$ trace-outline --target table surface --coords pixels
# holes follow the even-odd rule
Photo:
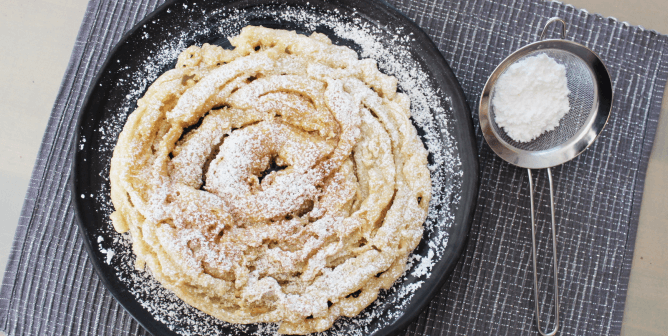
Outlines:
[[[26,1],[0,0],[2,11],[0,23],[0,43],[5,51],[0,54],[0,77],[5,79],[0,84],[0,100],[3,104],[0,114],[0,184],[0,254],[0,271],[4,270],[34,163],[48,119],[71,54],[79,27],[85,12],[88,0],[38,0]],[[664,95],[658,130],[648,168],[622,329],[622,335],[667,335],[668,325],[668,243],[668,193],[668,131],[668,93]],[[584,8],[593,13],[597,13],[668,34],[667,7],[664,0],[569,0],[576,8]]]

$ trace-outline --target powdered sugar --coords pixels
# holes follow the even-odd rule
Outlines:
[[[115,253],[113,249],[111,248],[104,248],[102,244],[104,240],[103,236],[98,236],[97,241],[100,252],[106,255],[105,263],[109,265],[111,265],[112,258],[114,257]]]
[[[553,130],[570,109],[568,97],[570,92],[568,88],[565,66],[560,64],[545,54],[541,54],[536,56],[528,57],[513,64],[501,75],[496,83],[492,100],[495,122],[514,140],[520,142],[529,142],[546,132]]]
[[[427,253],[427,257],[421,258],[420,264],[413,270],[411,274],[415,277],[420,277],[429,273],[434,265],[433,256],[434,258],[434,249],[429,249]]]
[[[269,8],[258,7],[245,11],[224,11],[208,14],[221,19],[216,24],[182,35],[166,43],[156,50],[155,56],[147,60],[141,70],[127,73],[127,81],[117,85],[132,85],[124,104],[125,110],[104,121],[99,131],[109,143],[99,149],[100,153],[110,155],[128,113],[134,109],[137,100],[150,85],[187,45],[193,36],[215,33],[225,36],[233,36],[244,26],[250,23],[254,17],[276,17],[289,22],[296,22],[308,31],[323,29],[331,31],[341,39],[352,41],[361,49],[360,57],[376,59],[382,72],[398,77],[400,89],[411,97],[411,115],[422,133],[422,138],[430,154],[430,168],[432,176],[432,201],[428,218],[425,224],[424,242],[415,252],[417,262],[409,263],[406,272],[390,290],[381,293],[376,301],[361,314],[353,318],[340,318],[332,329],[322,334],[333,335],[368,335],[403,315],[403,308],[408,304],[415,293],[430,278],[433,265],[441,258],[448,239],[446,230],[453,222],[455,205],[459,199],[461,168],[449,129],[450,122],[447,118],[446,106],[450,97],[444,97],[431,86],[428,75],[413,58],[406,44],[412,38],[398,31],[388,35],[387,31],[373,25],[356,15],[344,17],[335,12],[321,13],[312,8],[301,9],[289,7]],[[108,250],[115,254],[113,265],[117,268],[119,277],[142,305],[156,318],[180,334],[217,334],[224,330],[226,334],[237,335],[253,334],[258,335],[275,334],[275,325],[232,325],[218,320],[182,303],[176,296],[163,288],[149,276],[133,269],[134,259],[127,237],[115,234],[109,225],[109,231],[99,233],[105,237],[112,237],[114,242]],[[104,212],[111,213],[111,206],[108,199],[108,185],[102,185],[97,197]],[[195,4],[190,4],[190,10],[199,10]]]

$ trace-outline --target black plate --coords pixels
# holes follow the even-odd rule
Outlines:
[[[478,187],[478,162],[470,113],[462,90],[448,65],[428,36],[411,21],[386,3],[377,0],[362,2],[353,0],[327,1],[322,0],[277,2],[260,1],[202,1],[192,2],[168,1],[131,30],[111,52],[89,91],[80,116],[71,185],[79,227],[92,262],[103,283],[112,294],[139,323],[154,335],[177,335],[177,331],[192,331],[190,323],[199,323],[220,334],[242,334],[255,332],[257,326],[244,327],[241,331],[234,326],[215,320],[189,306],[181,305],[171,318],[162,312],[161,302],[179,303],[175,297],[156,299],[163,290],[145,291],[131,277],[149,278],[145,273],[128,269],[134,257],[120,235],[113,231],[109,218],[112,207],[109,196],[108,170],[113,147],[127,117],[136,106],[136,101],[158,75],[174,66],[178,52],[193,44],[211,43],[229,47],[226,37],[234,35],[247,24],[294,30],[308,34],[314,31],[325,33],[337,44],[349,46],[366,58],[374,56],[363,52],[374,49],[363,40],[341,33],[338,29],[345,27],[362,27],[386,53],[374,55],[382,72],[400,77],[400,89],[408,93],[424,91],[434,93],[421,103],[412,103],[412,114],[418,131],[430,150],[430,167],[434,184],[434,194],[423,240],[414,253],[414,262],[391,290],[382,292],[378,299],[360,315],[361,325],[352,330],[347,318],[340,318],[334,328],[342,334],[362,334],[385,335],[398,333],[412,321],[438,291],[456,264],[465,244],[473,214]],[[396,64],[422,72],[419,77],[401,77]],[[108,250],[114,250],[114,256],[108,259]],[[418,288],[411,292],[406,288]]]

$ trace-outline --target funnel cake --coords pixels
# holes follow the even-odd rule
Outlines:
[[[409,97],[396,91],[397,80],[378,71],[375,60],[359,60],[353,49],[334,45],[326,36],[318,33],[306,36],[287,31],[248,26],[230,40],[234,51],[211,45],[191,46],[180,54],[176,67],[161,75],[138,102],[120,135],[111,163],[111,195],[115,210],[111,217],[116,231],[131,233],[138,268],[147,267],[158,281],[187,303],[219,319],[233,323],[277,322],[280,333],[303,334],[327,330],[339,316],[354,316],[375,300],[381,288],[388,290],[405,269],[408,256],[420,241],[431,195],[430,173],[427,167],[427,153],[410,120]]]

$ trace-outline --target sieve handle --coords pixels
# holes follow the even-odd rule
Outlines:
[[[553,185],[551,169],[547,167],[547,173],[549,181],[550,197],[550,203],[552,226],[553,257],[554,263],[554,297],[556,310],[555,315],[555,328],[549,332],[543,332],[541,326],[539,300],[538,290],[539,292],[537,269],[537,260],[535,226],[533,181],[532,176],[531,169],[528,169],[529,186],[531,202],[531,217],[532,247],[533,270],[534,278],[534,290],[535,312],[537,327],[540,334],[544,336],[552,336],[557,333],[559,326],[559,304],[558,269],[557,248],[556,231],[554,206]]]
[[[553,23],[557,22],[561,22],[562,24],[561,35],[561,39],[565,39],[566,35],[566,22],[562,19],[558,17],[554,17],[550,19],[549,19],[545,25],[542,32],[540,36],[540,40],[544,40],[547,32],[548,27]]]

